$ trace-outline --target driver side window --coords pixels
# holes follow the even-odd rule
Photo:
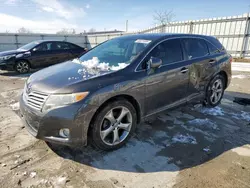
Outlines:
[[[162,60],[162,65],[172,64],[173,63],[178,62],[183,60],[181,45],[180,40],[178,39],[170,39],[172,40],[168,40],[161,43],[153,49],[150,54],[150,57],[156,57]]]
[[[183,60],[183,55],[180,40],[178,39],[169,39],[171,40],[167,40],[157,45],[149,54],[143,63],[141,69],[146,69],[147,65],[146,66],[148,59],[149,61],[150,57],[154,57],[158,58],[162,60],[162,65],[166,65],[181,61]]]
[[[52,50],[51,46],[52,48],[52,42],[46,42],[48,43],[43,43],[39,45],[36,47],[36,51],[47,51]]]

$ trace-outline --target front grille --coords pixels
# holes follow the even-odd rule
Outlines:
[[[28,93],[27,90],[24,90],[23,94],[23,98],[25,103],[32,108],[36,109],[37,110],[42,110],[43,105],[46,100],[48,96],[47,94],[41,93],[36,91],[32,91]]]

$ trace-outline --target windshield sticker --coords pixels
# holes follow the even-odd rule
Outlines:
[[[152,41],[150,40],[138,39],[134,42],[137,43],[148,44]]]

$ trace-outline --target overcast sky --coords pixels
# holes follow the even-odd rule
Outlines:
[[[116,29],[121,30],[125,30],[125,21],[129,19],[129,30],[132,31],[140,29],[143,29],[154,26],[154,22],[152,18],[155,11],[169,10],[174,12],[175,16],[175,21],[183,21],[187,20],[240,15],[249,11],[250,0],[211,0],[207,1],[203,0],[178,0],[174,1],[164,0],[0,0],[0,32],[16,32],[19,28],[24,27],[34,32],[47,33],[54,33],[64,28],[74,28],[77,33],[94,28],[98,30],[111,30]]]

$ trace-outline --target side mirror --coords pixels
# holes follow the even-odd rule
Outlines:
[[[33,52],[37,51],[37,48],[33,48],[32,51],[35,51]]]
[[[150,68],[159,68],[162,64],[162,60],[159,58],[155,57],[151,57],[149,61],[149,64]]]

